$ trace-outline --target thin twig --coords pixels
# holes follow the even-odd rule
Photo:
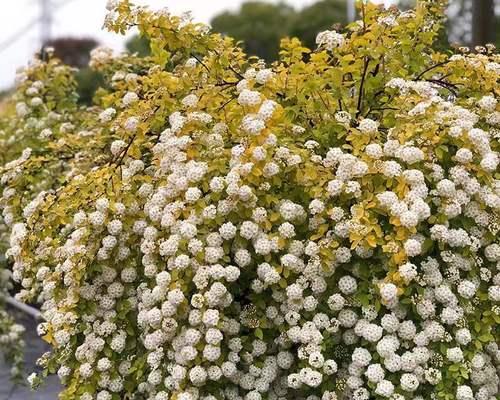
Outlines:
[[[235,97],[233,97],[231,98],[220,106],[217,110],[218,111],[222,110],[223,109],[230,103],[235,100]]]
[[[245,79],[243,75],[234,69],[235,68],[230,65],[232,64],[228,64],[228,68],[234,73],[241,79]]]
[[[388,110],[399,111],[399,108],[393,107],[379,107],[375,108],[370,108],[367,113],[366,116],[367,118],[372,112],[377,111],[381,111]]]
[[[417,81],[421,79],[427,72],[429,72],[434,69],[447,64],[449,62],[447,61],[443,61],[445,62],[441,62],[429,67],[420,73],[414,80]]]
[[[330,105],[328,104],[327,103],[323,98],[320,92],[321,91],[317,91],[317,93],[321,101],[327,110],[331,113]]]
[[[193,53],[191,53],[191,56],[197,60],[197,62],[198,62],[206,69],[208,73],[212,73],[211,72],[207,65],[197,56]]]
[[[225,80],[221,81],[223,82],[218,82],[213,85],[216,87],[234,86],[240,81],[230,82],[229,82]]]
[[[124,150],[122,152],[117,160],[117,166],[121,166],[123,160],[127,154],[137,135],[135,134],[134,134]]]
[[[241,80],[245,79],[245,78],[240,72],[236,71],[234,67],[229,63],[228,64],[228,68]],[[215,50],[214,49],[215,54],[220,58],[220,53]]]
[[[364,92],[364,86],[368,69],[369,63],[369,58],[365,57],[363,74],[362,77],[360,85],[358,98],[357,109],[356,118],[360,117],[359,116],[362,112],[362,104]]]
[[[449,82],[444,81],[437,79],[428,79],[427,81],[431,83],[433,83],[443,88],[448,90],[456,97],[458,96],[457,89],[458,91],[458,87],[455,85]]]

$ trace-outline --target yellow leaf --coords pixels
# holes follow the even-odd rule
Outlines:
[[[397,226],[401,226],[400,219],[397,217],[390,217],[389,222],[392,225]]]
[[[396,231],[396,239],[402,241],[406,240],[408,237],[408,236],[407,232],[405,228],[398,228]]]
[[[252,175],[256,177],[258,177],[262,176],[262,170],[256,167],[255,166],[252,170]]]
[[[392,257],[395,263],[399,265],[404,263],[407,259],[406,253],[404,251],[400,251]]]
[[[377,247],[377,243],[376,238],[374,235],[371,234],[366,237],[366,242],[367,242],[369,246],[374,248]]]
[[[42,336],[42,339],[46,342],[52,345],[54,345],[56,344],[54,340],[53,336],[51,332],[48,332],[46,335]]]
[[[305,174],[306,175],[304,176],[310,180],[314,180],[318,178],[317,170],[311,167],[307,168],[306,169]]]

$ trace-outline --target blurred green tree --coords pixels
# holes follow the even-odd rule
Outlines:
[[[127,41],[125,46],[127,50],[131,53],[137,53],[139,56],[144,57],[150,54],[150,45],[149,41],[146,37],[138,35],[134,35]]]
[[[95,93],[99,88],[103,86],[104,82],[104,78],[100,73],[93,70],[87,67],[78,70],[75,75],[75,78],[78,85],[79,102],[83,104],[90,104]]]
[[[321,0],[302,9],[297,10],[282,2],[274,4],[259,0],[252,0],[245,3],[235,12],[226,11],[214,17],[211,22],[213,29],[242,41],[248,54],[258,56],[268,61],[276,60],[278,54],[280,39],[286,36],[297,37],[307,46],[313,48],[315,44],[315,37],[317,32],[332,28],[336,29],[347,23],[347,2],[343,0]],[[438,46],[442,51],[450,47],[450,43],[469,44],[471,40],[472,22],[472,4],[473,0],[450,0],[448,29],[441,31]],[[126,47],[130,52],[145,56],[150,52],[148,39],[136,35],[127,42]],[[500,5],[496,5],[496,10],[494,42],[500,47]],[[396,5],[404,10],[415,6],[416,0],[399,0]]]
[[[273,60],[277,58],[279,49],[279,45],[281,38],[289,35],[292,24],[295,20],[296,16],[295,10],[291,7],[283,3],[273,4],[260,1],[250,1],[242,4],[238,12],[223,12],[212,19],[211,24],[214,30],[230,36],[242,41],[245,49],[248,54],[258,56],[267,60]]]
[[[74,67],[78,69],[75,73],[75,77],[78,84],[79,101],[84,104],[90,104],[93,96],[97,89],[103,85],[103,79],[101,74],[89,68],[88,65],[91,50],[98,46],[98,42],[91,38],[84,38],[62,37],[47,42],[44,47],[52,47],[57,58],[61,59],[63,63]]]
[[[293,18],[288,32],[288,36],[297,37],[307,46],[313,48],[315,47],[316,34],[321,31],[329,29],[333,26],[347,23],[347,5],[346,1],[338,0],[321,0],[297,12]]]
[[[347,7],[345,0],[322,0],[297,11],[290,6],[282,2],[274,4],[263,1],[250,1],[243,3],[239,10],[235,12],[226,11],[212,18],[211,24],[214,30],[230,36],[242,41],[244,47],[248,54],[258,56],[269,61],[276,59],[278,55],[280,41],[283,37],[291,36],[300,38],[307,46],[314,47],[317,32],[330,28],[336,24],[346,24]],[[150,53],[149,43],[146,38],[135,35],[126,43],[126,47],[129,52],[145,56]]]

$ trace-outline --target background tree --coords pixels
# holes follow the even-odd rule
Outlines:
[[[493,43],[500,47],[500,2],[492,0],[450,0],[448,10],[447,38],[450,44],[475,45]],[[411,8],[415,6],[417,0],[399,0],[397,5],[401,8]]]
[[[315,47],[316,34],[321,31],[329,29],[336,24],[345,24],[347,21],[347,5],[345,1],[333,0],[323,0],[306,7],[296,13],[288,31],[288,35],[292,37],[298,37],[308,47]]]
[[[337,29],[347,23],[347,3],[343,0],[321,0],[298,11],[283,3],[273,4],[262,1],[251,1],[244,3],[238,11],[234,12],[225,11],[212,19],[211,24],[214,30],[243,41],[245,50],[252,55],[256,55],[269,61],[276,60],[278,53],[279,41],[283,36],[298,37],[307,47],[314,47],[316,32],[332,28]],[[470,45],[473,41],[473,15],[476,15],[476,26],[481,29],[477,31],[475,44],[490,42],[500,45],[500,29],[494,29],[500,25],[499,4],[495,9],[493,0],[479,0],[475,3],[471,0],[450,0],[448,11],[449,21],[445,29],[441,32],[437,46],[442,50],[449,48],[450,44]],[[143,56],[150,54],[149,42],[146,38],[135,35],[127,42],[126,47],[130,52]],[[414,8],[417,0],[398,0],[398,7],[404,9]]]
[[[137,55],[142,57],[146,56],[150,54],[150,42],[145,36],[135,35],[127,41],[125,46],[128,51],[133,54],[137,54]]]
[[[215,17],[211,22],[212,27],[216,31],[226,34],[244,42],[244,48],[250,55],[256,55],[269,61],[276,59],[278,54],[279,40],[283,37],[287,36],[300,38],[304,44],[311,47],[315,45],[316,32],[331,28],[335,24],[346,23],[347,10],[345,2],[340,0],[323,0],[297,11],[282,2],[276,5],[259,1],[245,2],[237,13],[225,12]]]
[[[90,51],[96,47],[97,47],[98,43],[94,38],[84,38],[62,37],[50,41],[45,44],[46,47],[52,47],[54,50],[54,55],[61,60],[64,64],[75,67],[80,68],[86,67],[90,59]]]
[[[79,102],[89,104],[96,90],[102,85],[103,81],[101,74],[89,68],[88,65],[90,58],[90,52],[99,44],[94,38],[82,38],[62,37],[47,42],[45,46],[54,48],[54,55],[65,64],[79,69],[79,71],[75,74],[75,78],[78,85]]]
[[[224,12],[215,17],[210,23],[215,31],[223,33],[243,42],[244,48],[250,55],[256,55],[267,60],[273,60],[277,58],[279,47],[280,39],[288,35],[290,30],[291,25],[296,16],[295,10],[291,7],[283,3],[274,4],[258,1],[251,1],[243,4],[238,12]]]
[[[472,45],[482,45],[491,42],[495,40],[495,16],[493,0],[477,0],[472,3]]]

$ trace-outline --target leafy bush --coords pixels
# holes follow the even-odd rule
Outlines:
[[[500,201],[499,154],[500,110],[498,106],[500,58],[492,47],[450,56],[432,50],[440,25],[445,1],[420,1],[415,11],[400,12],[369,4],[361,7],[362,20],[350,25],[345,35],[328,30],[317,35],[318,48],[310,51],[297,40],[283,40],[280,60],[268,67],[249,58],[228,38],[209,33],[206,26],[162,12],[155,13],[124,1],[108,3],[107,28],[119,33],[135,25],[151,41],[152,57],[116,56],[104,48],[93,51],[91,65],[106,81],[89,108],[77,104],[73,72],[56,61],[36,62],[20,74],[15,100],[18,117],[12,119],[7,135],[15,135],[19,157],[2,168],[4,218],[11,230],[9,255],[14,260],[13,277],[23,286],[17,296],[24,301],[40,301],[46,321],[38,330],[54,350],[39,361],[47,373],[57,372],[66,387],[60,399],[104,400],[129,398],[163,400],[357,399],[496,399],[499,392],[500,246],[498,238]],[[42,377],[32,375],[34,386]]]
[[[23,85],[21,73],[18,77],[18,91],[4,101],[0,109],[0,140],[2,173],[13,174],[19,173],[19,157],[26,157],[32,148],[37,149],[39,157],[48,153],[52,150],[40,141],[46,141],[51,133],[50,129],[43,129],[56,123],[61,132],[72,125],[62,117],[75,121],[77,110],[77,103],[81,98],[77,81],[81,72],[69,66],[63,66],[59,60],[53,59],[46,63],[37,60],[33,61],[30,87],[23,92],[19,90]],[[14,199],[13,208],[4,208],[0,226],[0,299],[0,348],[7,361],[12,363],[12,376],[17,383],[22,379],[24,355],[23,326],[17,323],[7,306],[5,299],[15,290],[12,280],[11,266],[4,257],[9,247],[10,226],[14,215],[12,211],[21,205]],[[40,193],[58,186],[70,163],[70,159],[76,155],[67,148],[50,160],[39,160],[32,166],[37,170],[23,182],[23,193],[20,197],[24,204]],[[30,106],[35,107],[42,100],[38,95],[43,93],[45,105],[38,113],[32,112],[28,118],[19,118],[26,106],[20,99],[30,98]],[[2,181],[5,196],[9,197],[9,191],[5,184],[6,181]],[[5,174],[2,179],[9,179]]]
[[[50,49],[49,51],[53,52],[53,56],[61,60],[63,64],[77,68],[79,70],[75,73],[75,77],[77,84],[77,91],[79,98],[79,102],[85,104],[91,104],[95,93],[104,83],[100,74],[88,67],[91,51],[98,46],[98,42],[91,38],[83,38],[63,37],[48,42],[45,47],[45,50]]]
[[[6,364],[11,365],[11,377],[15,383],[19,383],[23,381],[24,351],[25,344],[23,338],[25,330],[24,326],[17,323],[13,316],[6,308],[6,303],[5,298],[8,294],[8,290],[11,286],[10,272],[3,264],[0,268],[0,354]]]

